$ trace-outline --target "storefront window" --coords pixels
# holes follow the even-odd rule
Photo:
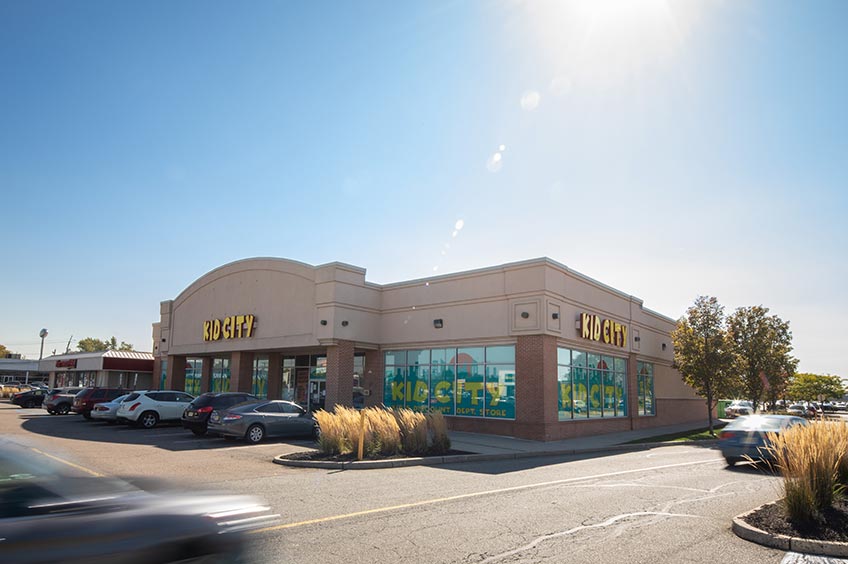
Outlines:
[[[202,358],[188,358],[186,362],[185,385],[185,392],[196,396],[200,394],[201,387],[202,367]]]
[[[228,358],[217,357],[213,359],[211,389],[212,392],[230,392],[230,359]]]
[[[252,380],[252,394],[258,398],[267,398],[268,392],[268,381],[269,359],[268,354],[257,354],[254,356]]]
[[[281,399],[291,401],[295,401],[295,357],[289,357],[287,358],[283,358],[281,372],[281,384],[280,388],[281,392]]]
[[[637,370],[638,408],[638,415],[655,415],[654,390],[654,383],[653,364],[647,363],[637,362]]]
[[[514,346],[506,346],[404,351],[390,351],[385,353],[384,404],[388,407],[407,407],[413,409],[438,411],[446,415],[515,419],[515,383]]]
[[[165,387],[167,375],[167,357],[161,357],[160,371],[159,390],[163,390]]]
[[[558,348],[559,421],[584,418],[603,418],[627,416],[626,384],[626,364],[624,358],[619,358],[563,348]]]

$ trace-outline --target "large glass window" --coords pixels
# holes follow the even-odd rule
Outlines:
[[[638,415],[655,415],[654,388],[654,379],[653,364],[641,362],[637,362],[637,369],[638,410]]]
[[[625,359],[563,348],[558,348],[558,354],[559,420],[618,417],[627,416],[626,378]]]
[[[268,354],[257,354],[254,356],[252,380],[252,394],[258,398],[267,399],[268,389],[268,381],[269,359]]]
[[[200,394],[202,369],[202,359],[198,358],[188,358],[186,362],[185,385],[184,390],[185,392],[196,396]]]
[[[515,419],[515,350],[513,345],[489,347],[476,347],[402,351],[389,351],[385,353],[384,403],[387,407],[406,407],[417,410],[437,410],[447,415]]]
[[[285,357],[283,360],[281,370],[281,384],[280,388],[281,392],[281,399],[290,401],[294,401],[295,397],[295,369],[296,359],[293,357]]]
[[[230,392],[230,359],[227,357],[217,357],[213,359],[211,381],[211,392]]]

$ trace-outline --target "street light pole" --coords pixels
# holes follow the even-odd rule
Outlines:
[[[39,333],[41,340],[38,371],[40,372],[40,363],[42,359],[43,355],[43,351],[44,341],[45,337],[48,335],[48,331],[46,328],[42,328]],[[27,384],[28,382],[28,374],[27,376]]]

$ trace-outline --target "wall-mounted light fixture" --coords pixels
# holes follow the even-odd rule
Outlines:
[[[521,312],[521,316],[524,320],[525,319],[529,318],[529,313],[525,311]]]
[[[575,321],[575,329],[580,330],[581,328],[581,321],[578,317]]]
[[[439,329],[443,328],[443,319],[439,318],[440,319],[434,319],[433,322],[434,328]]]
[[[662,350],[665,351],[667,347],[666,343],[662,343]]]
[[[163,338],[162,337],[161,342],[166,342],[166,340],[167,339]]]
[[[321,321],[320,319],[320,323],[322,326],[326,326],[328,322],[327,321],[327,320],[322,319]]]
[[[553,313],[552,314],[552,319],[557,320],[555,319],[559,319],[559,313],[555,312]]]
[[[640,335],[639,337],[638,335],[634,337],[634,341],[636,342],[640,342]]]
[[[343,327],[347,327],[349,324],[350,323],[346,320],[343,320],[341,323],[341,324]]]

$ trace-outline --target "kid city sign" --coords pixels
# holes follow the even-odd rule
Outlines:
[[[628,330],[627,326],[609,319],[603,319],[599,316],[582,312],[579,319],[580,323],[579,331],[582,338],[613,345],[624,348],[627,342],[627,334]]]
[[[250,338],[252,336],[256,319],[254,315],[234,315],[219,319],[208,320],[203,322],[203,341],[216,341],[222,339]]]

